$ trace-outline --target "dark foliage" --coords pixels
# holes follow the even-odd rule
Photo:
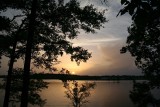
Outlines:
[[[137,107],[149,107],[147,106],[154,107],[159,107],[160,105],[160,100],[159,96],[158,98],[155,97],[155,93],[153,96],[153,90],[157,89],[158,91],[157,86],[155,87],[152,83],[151,85],[149,81],[148,83],[147,81],[145,82],[134,82],[133,86],[133,90],[131,91],[130,92],[130,97],[132,101],[136,106],[137,104]]]
[[[160,19],[160,1],[158,0],[121,0],[122,5],[124,5],[124,8],[120,10],[120,13],[118,14],[124,15],[122,14],[128,13],[132,16],[132,20],[133,20],[132,24],[128,29],[129,37],[128,35],[127,41],[127,45],[121,49],[121,53],[126,53],[127,51],[130,52],[133,57],[135,57],[135,64],[136,64],[138,68],[142,69],[143,73],[150,79],[157,78],[158,81],[160,76]]]
[[[12,71],[13,73],[13,77],[11,81],[11,90],[10,95],[9,102],[12,107],[17,107],[17,104],[18,106],[21,100],[22,83],[22,78],[23,70],[19,68],[17,68]],[[46,103],[46,100],[41,98],[39,94],[43,88],[44,89],[47,88],[48,83],[43,81],[42,79],[31,79],[30,82],[29,91],[28,95],[29,93],[28,103],[32,105],[37,105],[41,107]],[[3,84],[0,84],[0,88],[3,89],[5,89],[6,81],[6,79],[4,79],[3,82]],[[19,78],[14,78],[17,77]]]
[[[99,29],[106,20],[104,17],[104,11],[100,12],[92,5],[81,7],[80,6],[79,2],[75,1],[77,0],[72,0],[65,4],[62,1],[61,5],[53,0],[48,0],[50,1],[38,1],[37,7],[35,27],[35,31],[34,35],[32,53],[33,64],[37,67],[43,67],[48,69],[52,69],[51,66],[59,62],[57,58],[59,57],[57,56],[62,56],[64,53],[71,54],[71,59],[72,61],[76,61],[78,64],[82,61],[86,61],[91,57],[91,53],[81,47],[73,47],[71,42],[67,39],[73,39],[77,37],[81,28],[83,30],[87,33],[95,33],[95,29]],[[4,1],[2,0],[4,7],[2,10],[5,11],[7,10],[6,6],[7,7],[22,11],[23,12],[19,15],[15,15],[13,19],[11,19],[16,25],[15,30],[9,30],[9,34],[6,30],[6,36],[1,36],[5,38],[1,41],[6,41],[8,42],[9,41],[4,39],[12,38],[10,40],[14,40],[13,38],[16,38],[17,43],[15,55],[17,59],[20,57],[24,58],[26,40],[28,33],[29,18],[31,6],[31,1],[16,1],[17,3],[16,4],[9,0],[8,1]],[[12,42],[9,42],[8,47],[6,51],[1,52],[1,55],[10,56],[11,52],[11,50],[9,54],[8,50],[11,47],[12,50]],[[14,22],[18,19],[21,19],[20,24],[17,24],[20,22]],[[13,27],[10,22],[8,26],[9,26]],[[5,42],[1,44],[5,45]],[[6,16],[5,19],[7,18]]]

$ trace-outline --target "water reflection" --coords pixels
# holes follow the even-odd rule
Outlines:
[[[30,81],[29,92],[29,96],[28,103],[31,105],[43,107],[46,102],[46,100],[44,99],[42,99],[41,95],[40,97],[40,92],[44,89],[48,87],[48,85],[47,87],[48,83],[43,81],[42,79],[31,79]],[[22,82],[22,77],[21,79],[22,74],[21,69],[17,69],[13,71],[13,74],[17,77],[13,78],[12,79],[11,84],[11,88],[9,102],[10,107],[18,107],[20,103],[21,98]],[[3,80],[4,82],[0,84],[0,89],[5,89],[6,79]]]
[[[76,81],[65,81],[67,82],[62,81],[64,82],[64,86],[66,90],[65,93],[66,97],[72,102],[73,107],[83,107],[81,106],[89,102],[87,99],[87,96],[88,98],[91,94],[91,89],[92,91],[95,87],[96,83],[94,82],[87,82],[81,83],[81,84]]]
[[[160,92],[159,87],[154,85],[147,81],[139,82],[134,81],[133,84],[133,89],[134,90],[130,91],[130,97],[134,104],[139,107],[160,107],[160,96],[158,95]]]
[[[132,81],[120,81],[120,83],[118,83],[114,81],[96,81],[96,89],[95,87],[90,89],[90,96],[85,98],[84,100],[88,101],[79,106],[82,107],[160,107],[159,104],[160,100],[160,91],[157,87],[152,85],[152,87],[150,82],[144,81],[143,82],[137,81],[133,83]],[[75,99],[73,96],[74,95],[74,91],[77,87],[79,91],[80,90],[82,86],[88,86],[86,85],[81,85],[87,82],[91,83],[87,81],[70,81],[65,84],[67,87],[64,88],[64,83],[63,83],[59,80],[43,80],[45,81],[37,80],[31,80],[33,85],[31,90],[37,90],[35,91],[29,92],[29,96],[35,97],[28,101],[30,102],[29,107],[36,107],[42,105],[40,106],[49,107],[75,107],[72,102],[74,101],[67,97],[67,90],[70,94],[72,92],[71,98]],[[13,90],[14,94],[15,95],[11,96],[11,100],[15,100],[18,101],[17,97],[21,95],[18,87],[15,86],[16,90]],[[46,86],[48,85],[48,88],[45,87],[43,88],[44,81],[48,83]],[[12,101],[16,107],[20,107],[19,106],[18,102],[14,102]],[[14,85],[19,85],[20,81],[16,79],[18,81],[14,82]],[[0,105],[1,106],[3,102],[1,100]],[[10,102],[10,107],[15,107],[11,105],[11,103]],[[42,89],[42,92],[38,91]],[[75,97],[76,100],[79,97]],[[75,96],[78,95],[79,94],[75,94]],[[74,100],[76,101],[74,102],[78,102],[79,101]],[[74,83],[78,83],[77,85]],[[0,93],[1,97],[2,93]],[[130,97],[129,99],[129,95],[130,93]],[[77,91],[75,91],[75,92],[79,92]],[[90,103],[87,102],[90,101]],[[5,84],[0,84],[3,85]]]

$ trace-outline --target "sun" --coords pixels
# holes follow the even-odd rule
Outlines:
[[[71,72],[71,74],[75,74],[75,72]]]
[[[59,59],[61,62],[60,64],[55,65],[53,66],[59,69],[64,68],[70,71],[71,74],[75,74],[78,75],[82,73],[87,70],[93,66],[93,62],[92,61],[85,63],[81,62],[83,63],[80,63],[80,65],[76,65],[78,64],[75,62],[70,61],[70,56],[69,55],[65,55]]]

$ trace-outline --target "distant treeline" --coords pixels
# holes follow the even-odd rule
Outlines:
[[[32,79],[52,79],[67,80],[145,80],[147,79],[143,76],[135,76],[129,75],[131,76],[127,75],[120,75],[104,76],[94,76],[80,75],[76,75],[60,74],[33,74],[29,77]],[[16,75],[13,77],[17,78],[21,78],[23,76],[19,75]],[[4,78],[6,77],[5,75],[1,75],[0,78]]]

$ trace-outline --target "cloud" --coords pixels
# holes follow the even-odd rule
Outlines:
[[[80,33],[77,40],[73,40],[73,44],[74,42],[76,46],[78,45],[82,46],[87,45],[94,45],[101,42],[117,41],[117,40],[121,39],[125,40],[128,35],[127,28],[131,23],[131,19],[129,15],[128,14],[124,14],[126,15],[116,17],[119,11],[122,7],[119,0],[108,0],[108,6],[107,6],[96,0],[90,0],[90,2],[84,2],[84,4],[92,3],[99,7],[108,8],[108,10],[105,14],[106,19],[110,21],[104,24],[104,28],[99,29],[101,30],[96,30],[97,33],[93,34],[89,33],[86,34],[84,31],[80,31]]]
[[[91,75],[116,75],[131,74],[129,75],[136,74],[141,74],[141,72],[135,65],[133,56],[132,58],[129,53],[125,54],[120,54],[120,50],[121,48],[125,43],[127,36],[128,36],[127,27],[130,26],[131,22],[131,18],[128,14],[124,14],[126,15],[116,17],[119,11],[122,7],[119,0],[108,0],[108,10],[105,15],[107,19],[110,21],[104,24],[105,28],[103,28],[100,30],[95,34],[86,34],[83,32],[82,31],[78,38],[78,39],[74,41],[73,42],[75,46],[81,46],[88,49],[88,50],[92,52],[92,58],[86,63],[85,64],[89,66],[90,66],[90,68],[86,70],[82,70],[80,73],[80,74]],[[97,5],[100,6],[100,4]],[[101,6],[104,7],[104,6],[105,5]]]
[[[120,51],[119,51],[122,45],[120,42],[116,43],[112,42],[115,44],[113,45],[108,45],[102,44],[98,46],[96,51],[98,52],[97,54],[93,54],[93,58],[94,58],[92,63],[92,67],[89,69],[80,73],[83,74],[88,75],[86,74],[93,75],[137,75],[141,74],[141,71],[137,69],[134,62],[134,58],[129,55],[131,54],[120,54]]]
[[[119,38],[98,38],[94,39],[90,39],[92,40],[88,39],[82,40],[84,39],[80,40],[77,40],[73,42],[74,44],[74,46],[87,46],[96,45],[104,43],[107,43],[115,41],[119,41],[121,39]]]

